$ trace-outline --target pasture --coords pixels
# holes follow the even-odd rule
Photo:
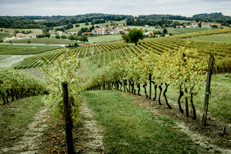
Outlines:
[[[218,35],[214,35],[202,36],[190,38],[189,40],[198,41],[208,42],[223,43],[231,43],[231,34],[216,34]]]

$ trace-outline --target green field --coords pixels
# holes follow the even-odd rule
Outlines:
[[[62,39],[46,38],[32,38],[30,39],[24,39],[16,40],[12,40],[12,43],[28,43],[29,40],[31,42],[29,43],[34,43],[49,44],[73,44],[77,41],[66,40],[68,39]]]
[[[88,37],[89,44],[90,43],[105,42],[114,41],[121,40],[122,39],[122,35],[103,35],[105,36],[100,36]]]
[[[184,28],[180,29],[176,28],[167,28],[168,32],[168,33],[177,34],[183,34],[197,32],[209,30],[211,30],[211,28]]]
[[[50,61],[51,62],[52,62],[56,59],[62,54],[64,50],[56,49],[58,50],[53,50],[37,54],[34,55],[28,58],[23,59],[23,60],[16,63],[11,66],[13,68],[18,69],[33,68],[42,66],[42,62],[41,62],[44,58]]]
[[[0,106],[0,118],[1,116],[0,123],[1,127],[0,128],[0,147],[10,147],[14,145],[24,134],[27,129],[29,124],[34,121],[34,115],[40,110],[43,105],[42,101],[41,103],[42,96],[34,96],[36,97],[32,97],[21,99],[3,106]]]
[[[42,33],[42,30],[40,29],[21,29],[7,28],[0,28],[0,29],[9,30],[15,31],[13,30],[20,31],[32,31],[34,33]]]
[[[191,38],[188,40],[199,41],[209,42],[224,43],[231,43],[231,34],[219,34],[217,35],[213,35],[203,36]]]
[[[172,21],[177,21],[181,23],[185,23],[192,22],[194,21],[186,20],[174,20]]]
[[[11,34],[3,32],[0,32],[0,40],[4,38],[4,37],[8,37],[12,35]]]
[[[154,114],[152,111],[138,106],[133,98],[123,94],[117,91],[86,91],[84,95],[89,105],[93,110],[95,114],[96,119],[104,128],[104,142],[106,145],[106,153],[115,153],[126,154],[130,153],[139,154],[151,153],[166,154],[182,154],[189,153],[194,154],[199,153],[200,149],[195,147],[192,142],[187,135],[174,128],[175,126],[173,120],[167,117]]]
[[[14,46],[6,45],[0,45],[0,54],[3,55],[21,55],[34,54],[41,53],[47,51],[53,50],[61,48],[62,47],[52,46],[16,46],[12,45]]]
[[[202,31],[211,30],[211,28],[184,28],[182,29],[175,29],[175,31],[183,34],[188,33],[198,32]]]
[[[156,29],[155,26],[147,26],[149,27],[141,26],[127,26],[131,29],[136,28],[137,29],[141,29],[151,31],[160,30],[162,29]]]
[[[79,27],[75,27],[76,24],[73,25],[75,26],[71,29],[67,30],[67,32],[75,32],[81,30],[81,28],[88,28],[88,29],[92,27],[92,25],[85,25],[85,23],[78,23]],[[54,27],[54,29],[56,28],[58,27]]]

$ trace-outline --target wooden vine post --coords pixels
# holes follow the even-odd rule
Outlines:
[[[71,107],[69,107],[68,98],[68,88],[67,84],[68,85],[67,81],[63,81],[65,82],[62,82],[63,98],[64,106],[64,113],[65,121],[66,135],[67,151],[68,154],[72,154],[74,153],[73,138],[72,133],[72,129],[73,125],[72,120],[70,115],[71,111],[70,112]]]
[[[185,113],[186,117],[189,117],[189,112],[188,99],[186,95],[185,100]],[[184,60],[184,64],[183,64],[185,68],[186,63],[186,59],[184,59],[186,55],[185,54],[184,52],[183,55],[183,60],[184,58],[183,62]],[[185,85],[187,81],[186,79],[184,85],[185,93],[187,96],[187,89]]]
[[[214,56],[212,55],[210,55],[209,63],[208,68],[208,74],[206,84],[205,94],[204,105],[204,111],[202,119],[202,125],[205,126],[206,126],[207,118],[207,116],[209,101],[210,90],[211,80],[212,73],[214,61]]]
[[[152,75],[153,74],[149,73],[149,99],[151,99],[152,85],[151,87],[152,83]]]

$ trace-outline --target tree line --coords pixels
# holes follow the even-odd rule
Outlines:
[[[124,20],[132,16],[128,15],[121,15],[105,14],[97,13],[93,13],[91,14],[80,15],[72,16],[13,16],[15,17],[9,16],[4,16],[0,17],[0,27],[3,28],[45,28],[49,28],[59,26],[67,25],[67,27],[74,24],[78,23],[82,23],[91,22],[92,25],[96,24],[105,23],[109,21],[109,20],[118,21]]]
[[[117,15],[109,14],[95,13],[91,13],[93,14],[88,14],[72,16],[12,16],[0,16],[0,28],[40,28],[38,29],[47,28],[53,28],[53,27],[66,25],[67,29],[71,27],[71,25],[79,23],[91,23],[92,25],[96,24],[105,23],[109,21],[117,21],[126,20],[128,25],[142,26],[147,25],[154,26],[169,27],[173,26],[174,20],[196,21],[199,22],[216,22],[226,26],[230,26],[231,22],[231,17],[229,16],[225,16],[221,13],[215,13],[207,14],[207,13],[195,15],[192,17],[188,17],[177,15],[160,15],[156,14],[148,15],[141,15],[137,17],[135,17],[131,15]]]
[[[148,15],[141,15],[137,17],[135,17],[133,16],[127,19],[127,25],[143,26],[148,25],[153,26],[170,27],[174,27],[176,23],[177,22],[173,20],[183,20],[188,21],[207,22],[215,22],[220,23],[225,26],[230,26],[231,22],[231,17],[229,16],[225,16],[221,13],[213,13],[209,14],[205,13],[203,14],[199,14],[195,15],[192,17],[188,17],[177,15],[160,15],[156,14]]]

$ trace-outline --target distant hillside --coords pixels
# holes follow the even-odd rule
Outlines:
[[[0,28],[43,28],[45,27],[49,28],[71,24],[82,23],[90,22],[94,24],[104,23],[108,21],[108,20],[119,21],[124,20],[132,16],[128,15],[120,15],[108,14],[96,13],[92,13],[90,14],[79,15],[73,16],[16,16],[12,17],[10,16],[0,16]],[[42,20],[37,22],[36,22],[33,20]]]
[[[225,16],[221,13],[216,13],[206,14],[208,13],[194,15],[193,17],[187,17],[178,15],[160,14],[145,15],[141,15],[137,17],[130,15],[120,15],[110,14],[96,13],[93,13],[89,14],[70,16],[60,16],[62,15],[56,16],[17,16],[13,17],[7,16],[0,16],[0,28],[43,28],[45,32],[50,31],[48,30],[53,28],[54,27],[67,25],[65,29],[68,29],[73,28],[73,24],[83,23],[87,23],[96,24],[105,23],[110,20],[116,21],[127,20],[127,25],[143,26],[146,25],[166,27],[172,26],[173,24],[173,20],[197,21],[206,22],[217,22],[222,24],[223,25],[229,26],[231,23],[231,17],[229,16]],[[36,22],[33,20],[37,20]]]
[[[216,22],[229,26],[227,25],[231,24],[231,17],[229,16],[225,16],[221,13],[214,13],[206,14],[208,13],[204,13],[202,14],[198,14],[193,16],[193,19],[197,21],[210,22]]]
[[[16,17],[4,16],[0,16],[0,28],[16,28],[23,29],[32,28],[36,29],[37,28],[41,29],[44,26],[40,24],[35,22],[35,21],[28,19],[26,19],[22,17]]]

